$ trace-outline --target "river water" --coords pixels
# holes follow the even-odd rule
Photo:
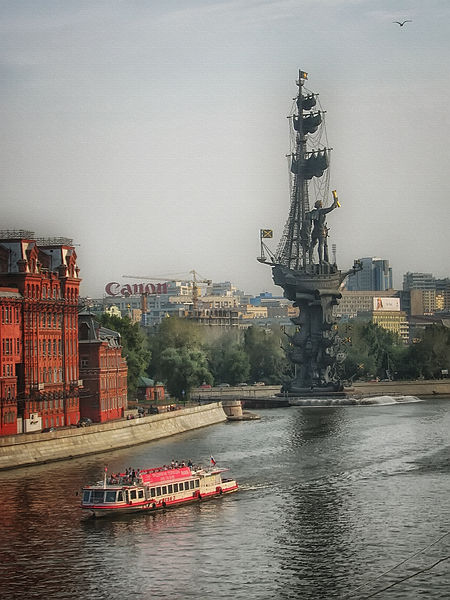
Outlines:
[[[382,599],[450,598],[450,560],[414,576],[450,554],[450,480],[450,401],[435,399],[423,402],[374,406],[296,407],[258,411],[262,420],[221,424],[128,449],[75,460],[0,473],[1,498],[0,525],[0,598],[7,600],[49,599],[101,600],[210,598],[215,599],[296,599],[365,598],[399,580],[409,578],[375,597]],[[81,513],[77,493],[83,484],[100,480],[106,462],[110,472],[131,467],[145,468],[183,459],[207,463],[211,452],[220,466],[228,466],[241,485],[239,493],[158,513],[94,520]]]

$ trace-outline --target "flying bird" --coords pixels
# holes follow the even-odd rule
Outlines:
[[[405,20],[401,22],[400,21],[396,21],[392,22],[395,23],[399,25],[401,28],[405,23],[412,22],[411,20]]]

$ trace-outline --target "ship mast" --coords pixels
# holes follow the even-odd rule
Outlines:
[[[282,288],[285,296],[298,310],[298,315],[290,318],[296,330],[291,334],[285,332],[289,340],[286,352],[292,367],[292,376],[284,379],[282,391],[291,396],[311,395],[312,391],[318,389],[320,393],[341,392],[343,387],[340,377],[340,365],[345,357],[342,347],[342,341],[337,334],[333,311],[341,296],[340,287],[347,275],[354,274],[360,267],[356,263],[351,271],[341,273],[335,262],[330,262],[328,250],[328,230],[326,219],[329,213],[340,206],[336,190],[332,191],[333,203],[328,203],[329,184],[328,167],[329,148],[321,143],[321,137],[325,130],[321,127],[323,111],[313,110],[317,103],[316,94],[306,91],[304,84],[308,74],[300,70],[297,84],[299,89],[295,104],[295,109],[290,117],[293,145],[291,152],[291,190],[289,215],[275,255],[271,254],[263,240],[272,237],[272,230],[261,230],[261,255],[257,260],[272,266],[272,275],[274,283]],[[310,208],[310,193],[314,204]]]
[[[290,156],[291,160],[291,201],[289,215],[275,255],[275,262],[293,270],[307,270],[312,261],[309,249],[310,244],[311,224],[309,217],[310,208],[309,191],[309,182],[314,177],[321,177],[328,166],[328,149],[307,150],[308,135],[315,133],[322,122],[322,111],[315,112],[311,111],[316,105],[316,94],[310,93],[305,93],[304,84],[308,74],[300,69],[297,84],[299,89],[295,104],[296,108],[293,114],[289,117],[295,140],[294,149]]]

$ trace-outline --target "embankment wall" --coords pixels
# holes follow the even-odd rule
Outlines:
[[[361,382],[355,383],[353,387],[356,394],[361,394],[365,396],[370,395],[396,395],[415,396],[420,398],[424,398],[436,396],[450,396],[450,379],[444,379],[442,380],[420,380],[408,382],[409,381],[371,382]]]
[[[440,380],[395,381],[379,382],[357,382],[353,384],[352,389],[356,395],[411,395],[423,398],[437,396],[450,396],[450,379],[444,379]],[[244,387],[214,388],[207,390],[196,389],[191,396],[196,399],[204,400],[208,399],[212,400],[241,399],[258,399],[266,397],[274,396],[280,392],[280,386],[248,386]]]
[[[0,438],[0,470],[8,469],[62,460],[128,447],[191,430],[226,421],[227,418],[220,401],[158,415],[153,415],[137,419],[99,424],[84,428],[65,429],[47,433],[25,434]]]

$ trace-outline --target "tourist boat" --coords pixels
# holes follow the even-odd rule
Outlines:
[[[100,517],[118,514],[148,511],[154,511],[184,504],[188,502],[197,502],[227,494],[238,490],[238,485],[236,481],[221,475],[230,469],[213,466],[207,469],[191,466],[172,467],[167,466],[140,470],[128,470],[124,473],[113,475],[108,477],[106,467],[103,481],[83,487],[82,494],[81,508],[89,511],[96,517]]]

